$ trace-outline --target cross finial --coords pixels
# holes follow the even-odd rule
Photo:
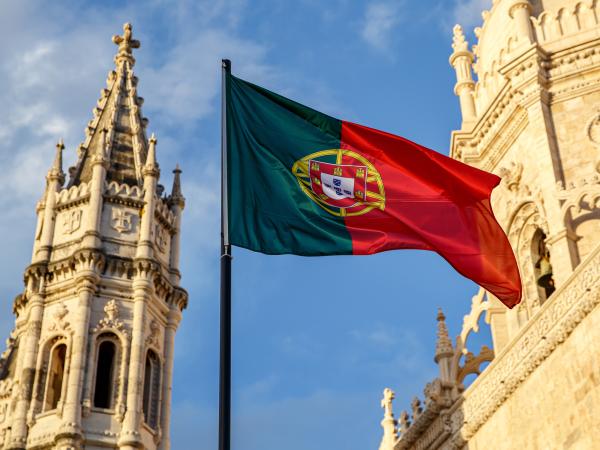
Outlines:
[[[389,388],[385,388],[383,393],[383,397],[381,401],[381,406],[384,410],[384,416],[387,417],[393,417],[392,404],[393,401],[395,397],[395,393],[390,389]]]
[[[132,39],[132,25],[129,23],[125,23],[123,26],[123,36],[115,35],[111,38],[113,42],[118,45],[118,53],[115,59],[117,63],[121,61],[126,60],[133,64],[135,61],[132,54],[132,49],[140,47],[140,41]]]

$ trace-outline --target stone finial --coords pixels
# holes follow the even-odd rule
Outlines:
[[[173,184],[171,192],[171,202],[178,202],[182,207],[183,205],[184,197],[182,193],[180,176],[182,172],[179,165],[178,163],[173,171],[174,176],[173,180]]]
[[[60,138],[56,145],[56,152],[54,164],[54,168],[58,169],[58,170],[62,171],[62,153],[65,147],[64,142],[62,138]]]
[[[395,398],[395,394],[390,388],[385,388],[383,392],[383,397],[381,401],[381,406],[384,410],[384,417],[381,423],[383,430],[383,435],[379,450],[393,450],[395,442],[397,437],[396,422],[393,416],[392,405],[393,399]]]
[[[55,157],[51,168],[48,173],[48,179],[53,180],[57,180],[62,185],[65,176],[62,168],[63,162],[63,151],[65,147],[62,137],[56,144],[56,148]]]
[[[452,47],[455,52],[468,52],[468,42],[466,41],[463,29],[458,23],[453,28],[453,42]]]
[[[148,153],[146,159],[145,167],[144,165],[145,170],[158,170],[158,165],[156,157],[156,148],[157,140],[153,132],[149,140]]]
[[[411,403],[413,421],[416,421],[419,417],[422,414],[423,410],[421,403],[421,402],[418,397],[414,397]]]
[[[411,425],[408,412],[406,411],[402,411],[399,418],[399,432],[402,434],[406,432],[409,428]]]
[[[123,36],[115,35],[112,38],[113,43],[118,44],[118,52],[115,58],[115,63],[119,63],[123,61],[128,61],[132,66],[135,62],[135,59],[133,58],[132,49],[140,47],[140,41],[132,39],[132,25],[129,23],[125,23],[123,26]]]
[[[438,323],[437,332],[437,338],[435,354],[434,360],[437,364],[440,359],[446,357],[451,356],[454,352],[452,344],[445,321],[445,316],[443,313],[441,308],[439,308],[437,318]]]
[[[385,388],[383,392],[383,397],[381,401],[381,406],[384,410],[384,417],[387,418],[393,417],[392,403],[395,397],[395,392],[388,388]]]

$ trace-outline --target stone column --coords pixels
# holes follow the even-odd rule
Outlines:
[[[83,437],[81,422],[82,415],[81,410],[82,395],[85,373],[85,365],[87,353],[87,345],[92,301],[96,288],[98,277],[94,271],[88,269],[77,281],[77,288],[78,300],[77,309],[72,316],[74,332],[70,352],[70,365],[68,369],[68,374],[62,424],[60,429],[55,438],[57,449],[71,450],[79,447]],[[93,254],[88,257],[94,258]],[[93,260],[88,263],[94,264]]]
[[[454,68],[456,72],[457,81],[454,92],[459,98],[462,117],[462,129],[471,127],[475,124],[477,117],[474,96],[474,90],[475,84],[472,77],[472,64],[474,60],[474,56],[468,49],[468,43],[465,39],[461,25],[455,25],[453,30],[454,34],[452,47],[454,51],[450,57],[450,63]]]
[[[9,440],[5,449],[10,450],[20,450],[26,448],[26,441],[28,432],[27,421],[27,412],[32,398],[36,364],[42,323],[44,306],[42,296],[38,293],[34,293],[29,300],[29,306],[28,327],[19,351],[24,353],[21,374],[19,378],[19,391]]]
[[[512,3],[509,8],[509,15],[515,22],[518,40],[520,41],[524,40],[526,44],[532,44],[534,41],[534,37],[533,30],[530,18],[531,10],[531,6],[528,0],[512,0]]]
[[[181,312],[177,304],[171,303],[167,318],[167,325],[165,330],[164,345],[164,361],[163,374],[161,420],[162,438],[159,450],[170,450],[170,412],[172,385],[174,342],[175,334],[181,319]]]
[[[144,346],[145,302],[149,300],[152,292],[152,284],[150,280],[150,267],[139,261],[136,276],[133,282],[134,296],[132,338],[129,367],[127,396],[126,403],[126,411],[118,445],[120,450],[133,450],[141,447],[141,437],[139,431],[141,424],[141,412],[143,389],[144,363],[145,363]]]

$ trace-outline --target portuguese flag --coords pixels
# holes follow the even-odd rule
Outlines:
[[[291,254],[311,256],[349,254],[362,255],[397,249],[418,249],[435,251],[447,260],[457,271],[479,284],[511,308],[521,300],[521,284],[515,258],[506,236],[494,217],[490,203],[491,192],[500,180],[497,176],[477,169],[442,155],[401,137],[356,124],[336,119],[227,73],[226,80],[227,194],[229,244],[268,254]]]

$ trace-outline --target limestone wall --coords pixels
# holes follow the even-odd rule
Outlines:
[[[582,449],[589,450],[600,447],[600,349],[597,344],[600,340],[600,307],[597,306],[575,329],[565,342],[559,345],[554,351],[513,393],[485,423],[470,440],[466,447],[470,450],[489,450],[493,441],[495,450]]]

